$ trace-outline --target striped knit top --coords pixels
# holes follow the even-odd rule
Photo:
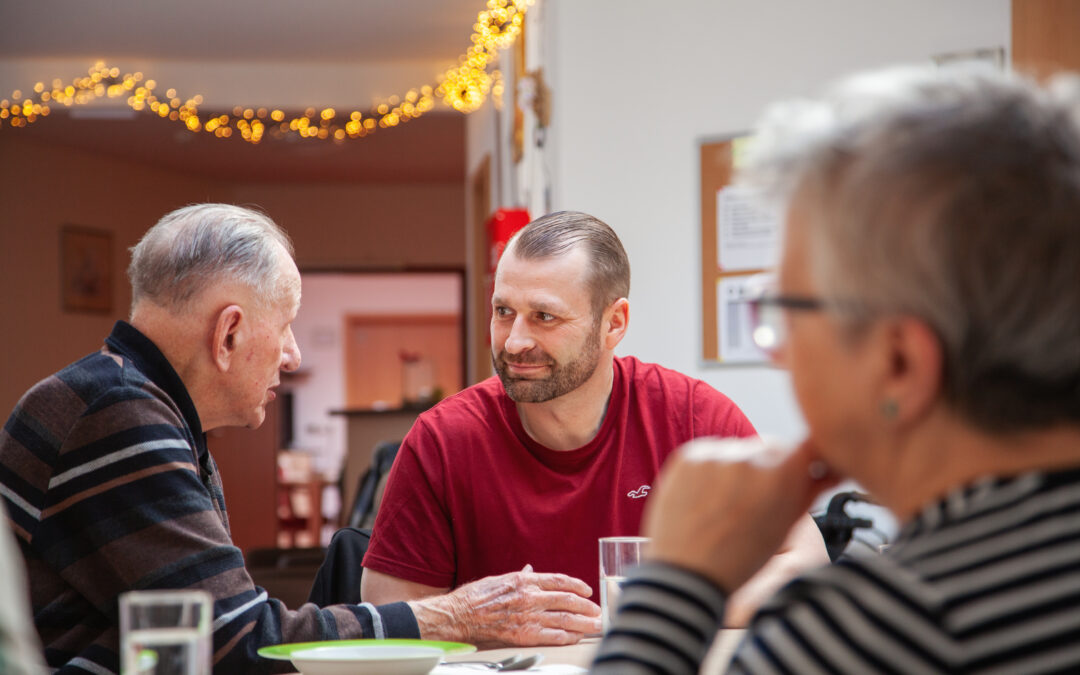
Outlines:
[[[255,655],[258,648],[279,643],[355,637],[419,637],[415,618],[404,602],[375,609],[369,605],[338,606],[322,609],[310,604],[292,612],[251,582],[239,549],[231,542],[220,478],[206,447],[198,416],[182,381],[154,344],[130,325],[118,321],[104,348],[35,385],[21,400],[0,433],[0,488],[27,567],[35,625],[42,639],[47,663],[61,672],[118,673],[118,595],[132,589],[197,588],[209,591],[215,600],[213,629],[215,672],[268,672],[290,668],[288,662],[270,662]]]
[[[846,559],[804,575],[781,590],[753,619],[729,669],[736,673],[1011,673],[1080,672],[1080,469],[1051,473],[1030,473],[1007,479],[988,478],[953,492],[909,522],[885,554]],[[618,617],[594,664],[595,673],[695,673],[722,618],[724,595],[704,578],[671,566],[655,564],[644,567],[624,588]]]

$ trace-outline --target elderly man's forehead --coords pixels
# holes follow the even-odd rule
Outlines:
[[[284,301],[293,312],[297,311],[300,307],[302,295],[301,278],[299,274],[294,272],[286,275],[283,280],[282,294]]]

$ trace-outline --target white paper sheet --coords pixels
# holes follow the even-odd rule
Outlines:
[[[718,339],[718,360],[724,363],[759,363],[767,361],[767,356],[757,347],[752,338],[751,308],[746,300],[751,296],[747,283],[754,275],[725,277],[718,280],[717,295]]]
[[[729,185],[717,191],[717,240],[719,268],[724,272],[759,270],[774,266],[777,261],[780,238],[780,224],[775,216],[759,206],[758,200],[749,188],[739,185]]]

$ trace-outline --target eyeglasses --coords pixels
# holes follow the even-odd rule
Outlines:
[[[778,294],[776,278],[770,273],[760,273],[746,280],[744,300],[749,306],[751,337],[755,345],[771,358],[776,359],[788,339],[788,328],[787,313],[792,311],[811,312],[828,311],[843,315],[857,323],[867,320],[882,312],[866,302],[849,298],[837,299],[805,295]]]
[[[820,311],[826,308],[828,304],[824,299],[806,296],[780,295],[762,295],[748,301],[751,309],[751,333],[754,343],[769,356],[774,356],[781,350],[787,339],[788,329],[784,311]]]

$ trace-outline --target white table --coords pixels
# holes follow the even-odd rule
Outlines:
[[[541,665],[556,664],[572,665],[587,669],[591,664],[600,642],[600,638],[588,638],[575,645],[538,647],[517,647],[481,650],[467,654],[449,655],[444,659],[448,662],[477,660],[496,661],[514,655],[540,653],[545,655]],[[699,672],[702,675],[719,675],[724,672],[745,630],[739,629],[722,629],[719,633]],[[462,673],[469,669],[461,668]]]
[[[477,660],[496,661],[517,654],[541,653],[545,656],[541,664],[561,664],[574,665],[586,668],[590,666],[599,644],[600,638],[588,638],[577,644],[566,646],[532,647],[517,647],[482,650],[470,654],[450,655],[446,657],[446,662]],[[740,629],[725,629],[720,631],[700,671],[701,675],[716,675],[723,673],[744,631]]]

